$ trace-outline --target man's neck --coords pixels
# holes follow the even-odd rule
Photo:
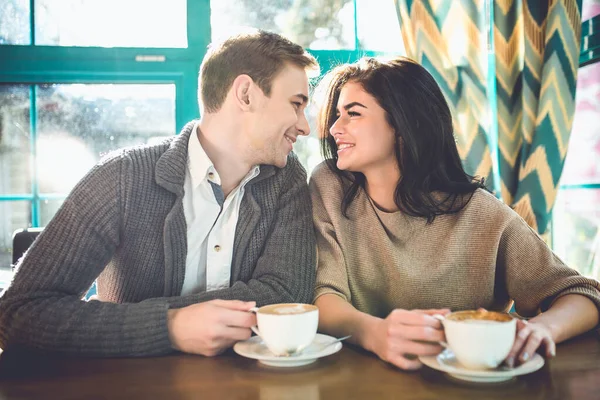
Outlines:
[[[243,152],[238,148],[239,144],[239,139],[233,136],[240,133],[230,124],[232,121],[221,121],[216,115],[209,118],[203,118],[198,125],[197,131],[195,132],[202,147],[217,171],[221,180],[221,186],[225,196],[226,197],[235,189],[249,172],[253,165],[247,162],[243,158]]]

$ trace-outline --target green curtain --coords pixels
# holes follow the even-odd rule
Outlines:
[[[488,91],[488,60],[486,51],[489,45],[488,34],[486,0],[395,0],[407,55],[422,63],[436,78],[449,102],[455,118],[457,141],[467,172],[488,178],[489,187],[499,187],[503,201],[512,207],[539,233],[544,234],[547,230],[568,145],[575,107],[575,95],[580,45],[581,15],[581,0],[493,0],[493,30],[496,96],[491,105],[497,104],[498,162],[496,174],[492,168],[495,164],[488,143],[492,143],[496,154]],[[493,175],[500,176],[500,182],[493,182]]]

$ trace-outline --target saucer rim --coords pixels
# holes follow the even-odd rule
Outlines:
[[[263,355],[247,352],[243,350],[244,345],[259,343],[263,341],[259,336],[254,336],[244,341],[237,342],[233,347],[234,352],[241,356],[252,359],[269,362],[270,363],[265,365],[275,366],[273,363],[281,365],[295,364],[304,361],[312,361],[302,365],[307,365],[315,361],[320,358],[334,354],[340,351],[343,346],[341,342],[336,343],[319,352],[315,353],[301,354],[297,356],[286,357],[282,357]],[[326,338],[332,341],[336,339],[336,338],[325,334],[317,333],[314,340],[311,344],[316,342],[318,338],[322,340]]]
[[[478,382],[486,382],[486,377],[489,381],[488,382],[501,382],[515,377],[532,373],[538,370],[544,366],[545,362],[544,358],[536,352],[531,359],[515,368],[511,370],[505,370],[501,371],[495,370],[472,370],[450,366],[440,362],[437,358],[442,354],[452,351],[447,349],[435,356],[422,356],[418,358],[422,363],[433,369],[443,372],[455,378],[463,380]],[[507,378],[503,380],[497,380],[503,377]]]

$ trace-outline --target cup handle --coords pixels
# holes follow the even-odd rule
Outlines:
[[[257,325],[255,325],[250,328],[254,333],[262,339],[262,336],[259,330]],[[248,310],[248,311],[253,313],[256,314],[258,310],[258,307],[254,307]]]
[[[443,327],[443,323],[445,319],[444,315],[436,314],[431,316],[436,319],[437,319],[441,322]],[[449,347],[446,341],[440,341],[439,343],[442,347],[447,348]]]

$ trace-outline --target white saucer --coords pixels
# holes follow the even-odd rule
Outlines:
[[[295,355],[278,357],[273,354],[266,346],[259,336],[252,337],[248,340],[236,343],[233,348],[236,353],[242,356],[258,360],[261,363],[269,366],[280,367],[295,367],[307,365],[313,363],[319,358],[333,354],[342,349],[342,343],[339,342],[326,347],[323,347],[336,339],[332,337],[322,334],[316,334],[314,341],[305,349],[300,353]]]
[[[544,358],[536,352],[533,357],[526,362],[514,368],[509,368],[504,365],[492,370],[472,370],[464,368],[456,359],[453,353],[448,349],[436,356],[419,357],[420,361],[429,367],[446,373],[452,377],[461,380],[475,382],[502,382],[512,379],[517,376],[531,373],[541,368],[544,364]]]

